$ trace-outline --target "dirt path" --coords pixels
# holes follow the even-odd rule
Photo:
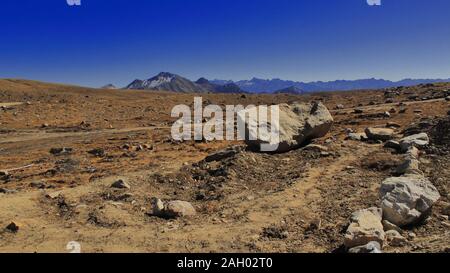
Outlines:
[[[317,167],[309,169],[305,179],[299,180],[292,186],[283,191],[266,195],[258,199],[242,202],[236,208],[236,210],[246,215],[248,221],[241,223],[203,224],[190,228],[188,237],[194,241],[204,240],[208,238],[212,239],[213,250],[218,249],[228,242],[232,242],[238,239],[242,240],[246,243],[251,243],[261,232],[263,228],[268,227],[273,224],[278,224],[286,217],[294,213],[300,216],[304,221],[308,222],[316,219],[320,211],[317,201],[321,199],[320,188],[325,183],[333,183],[333,176],[350,164],[357,158],[350,154],[337,160],[330,165]],[[172,238],[176,240],[182,240],[187,237],[184,230],[169,233],[167,238]],[[301,251],[307,252],[309,251],[322,252],[326,249],[317,249],[317,247],[312,245],[303,245]],[[268,246],[260,246],[263,248]]]
[[[150,222],[144,212],[132,213],[127,209],[121,207],[115,208],[114,215],[125,221],[128,225],[112,229],[96,227],[85,223],[68,223],[48,214],[39,204],[40,193],[35,191],[3,196],[0,199],[0,211],[6,212],[0,216],[0,223],[14,220],[24,225],[18,235],[7,235],[0,244],[0,252],[8,251],[45,252],[64,252],[66,244],[70,241],[79,241],[83,246],[84,251],[91,252],[121,252],[125,251],[160,252],[170,251],[174,252],[187,251],[198,252],[221,251],[246,251],[241,248],[233,250],[233,242],[239,241],[241,246],[256,241],[263,228],[280,223],[284,218],[294,213],[306,221],[314,220],[321,213],[317,203],[321,196],[320,187],[326,183],[333,183],[333,176],[358,158],[350,153],[342,156],[329,165],[324,165],[310,168],[305,176],[288,188],[280,192],[266,194],[253,200],[230,200],[227,205],[231,205],[234,214],[241,215],[243,220],[215,220],[214,216],[202,214],[197,216],[203,220],[182,222],[161,220],[160,224]],[[82,197],[94,193],[102,192],[116,177],[109,177],[83,186],[63,190],[64,195],[70,200],[78,200]],[[149,174],[148,170],[139,173],[125,174],[129,180],[137,184],[140,178]],[[305,244],[299,251],[326,251],[315,246]],[[261,244],[261,248],[270,250],[270,245]]]
[[[15,106],[22,105],[25,103],[21,102],[16,102],[4,103],[0,102],[0,107],[10,107]]]
[[[48,132],[37,130],[33,130],[21,131],[9,134],[9,135],[0,139],[0,143],[12,143],[32,141],[38,140],[49,139],[53,139],[75,137],[94,136],[106,134],[109,135],[123,133],[145,131],[151,130],[166,129],[170,129],[170,127],[138,127],[134,128],[112,129],[104,129],[88,131],[72,132]]]

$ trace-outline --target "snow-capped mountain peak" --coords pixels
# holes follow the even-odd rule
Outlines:
[[[175,77],[175,75],[169,73],[163,72],[152,78],[147,80],[143,81],[142,85],[147,88],[151,89],[156,88],[164,84],[169,83],[173,81]]]

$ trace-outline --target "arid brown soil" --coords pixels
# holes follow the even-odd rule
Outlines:
[[[377,91],[332,92],[298,96],[292,95],[202,94],[204,104],[232,105],[265,104],[300,101],[323,101],[332,112],[335,123],[328,136],[313,141],[328,148],[327,152],[298,149],[284,154],[264,154],[247,151],[241,142],[176,142],[171,139],[170,129],[174,119],[170,117],[171,108],[178,104],[192,105],[195,94],[92,89],[20,80],[0,80],[0,169],[8,174],[0,177],[0,252],[67,252],[66,245],[71,241],[79,242],[83,252],[338,252],[342,250],[343,237],[351,212],[379,204],[378,190],[383,179],[389,177],[400,162],[402,156],[378,143],[346,140],[348,128],[360,133],[370,126],[386,126],[387,122],[399,124],[396,133],[399,137],[408,132],[428,132],[432,142],[421,159],[423,172],[440,191],[441,197],[427,222],[408,231],[415,234],[404,247],[385,247],[385,252],[448,252],[450,245],[450,224],[448,220],[450,165],[448,112],[450,103],[444,99],[449,93],[450,84],[421,85],[416,87],[392,89],[393,92]],[[198,212],[194,217],[167,219],[149,216],[152,196],[167,200],[182,200],[191,202]],[[240,152],[216,161],[205,162],[204,158],[213,153],[231,146],[238,147]],[[109,186],[120,177],[130,185],[131,189],[113,189]],[[20,228],[15,232],[5,229],[12,221]],[[384,115],[386,111],[391,113],[391,118]]]

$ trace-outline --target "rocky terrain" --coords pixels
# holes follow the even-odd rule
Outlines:
[[[450,125],[450,83],[440,83],[376,90],[303,94],[221,94],[201,93],[204,104],[231,105],[262,105],[283,104],[287,110],[297,114],[295,108],[308,107],[310,116],[288,114],[293,120],[285,123],[288,132],[300,129],[303,137],[285,133],[282,153],[256,153],[243,141],[173,141],[169,132],[175,119],[170,117],[170,110],[177,104],[193,105],[195,94],[153,91],[94,89],[21,80],[0,80],[0,252],[67,252],[68,242],[78,242],[83,252],[393,252],[450,252],[450,246],[450,159],[449,133]]]

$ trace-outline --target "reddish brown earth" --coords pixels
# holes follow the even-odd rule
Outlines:
[[[83,252],[325,252],[340,251],[349,217],[354,210],[379,205],[378,189],[383,179],[389,177],[402,157],[381,144],[346,140],[346,127],[359,132],[370,126],[386,126],[388,121],[400,124],[396,132],[400,138],[405,128],[429,132],[433,142],[422,158],[422,169],[443,196],[433,209],[433,214],[427,223],[411,229],[417,236],[402,248],[386,247],[385,252],[448,252],[450,246],[449,221],[444,218],[449,204],[449,154],[448,143],[435,127],[438,121],[446,119],[450,106],[444,95],[450,84],[438,84],[399,89],[390,102],[384,91],[334,92],[299,96],[279,95],[202,94],[205,104],[231,105],[266,104],[299,101],[323,101],[331,110],[336,123],[327,136],[314,142],[329,148],[327,157],[317,152],[300,149],[288,153],[271,155],[243,151],[234,157],[211,163],[201,162],[207,155],[226,147],[243,143],[225,142],[196,143],[191,141],[180,143],[171,140],[170,128],[174,120],[170,115],[171,108],[178,104],[193,105],[195,94],[92,89],[20,80],[0,80],[0,170],[5,170],[10,174],[0,179],[0,245],[0,252],[66,252],[67,242],[78,241]],[[151,197],[158,197],[164,200],[183,200],[191,202],[198,211],[196,216],[170,220],[149,216]],[[131,185],[130,190],[112,190],[109,185],[121,177]],[[50,149],[68,147],[72,151],[62,155],[52,155]],[[12,221],[20,227],[15,233],[5,229]],[[390,119],[377,115],[392,110]],[[99,148],[103,153],[94,155],[87,152]],[[353,113],[355,108],[364,109],[362,114]],[[338,104],[344,105],[344,109],[334,110]]]

